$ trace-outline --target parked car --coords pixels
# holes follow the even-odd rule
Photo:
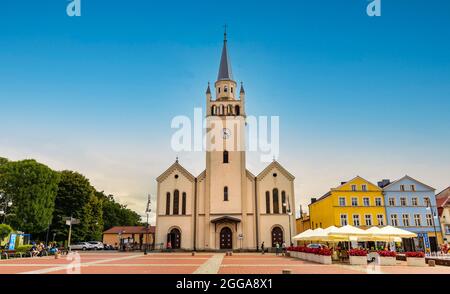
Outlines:
[[[104,248],[104,246],[102,242],[96,241],[90,241],[88,242],[92,247],[92,249],[97,250],[103,250]]]
[[[325,247],[324,245],[320,244],[308,244],[307,247],[310,248],[318,248],[320,249]]]
[[[70,246],[71,250],[84,250],[82,251],[93,249],[93,247],[90,243],[86,242],[78,242],[74,244],[71,244]]]

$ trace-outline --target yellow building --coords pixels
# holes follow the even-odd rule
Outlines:
[[[386,220],[384,202],[382,191],[378,186],[358,176],[347,182],[343,182],[340,186],[333,188],[327,193],[318,199],[312,199],[309,207],[311,227],[314,229],[319,228],[326,228],[333,225],[338,227],[349,224],[364,229],[373,226],[381,226],[386,225]]]
[[[303,232],[309,229],[311,229],[310,221],[310,217],[305,213],[303,213],[302,216],[296,219],[296,234],[302,233]]]

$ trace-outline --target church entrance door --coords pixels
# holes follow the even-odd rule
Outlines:
[[[230,228],[226,227],[220,231],[220,249],[232,249],[232,232]]]
[[[280,247],[280,249],[283,242],[283,232],[281,228],[279,227],[274,227],[272,230],[272,247],[276,247],[276,243],[278,243]]]

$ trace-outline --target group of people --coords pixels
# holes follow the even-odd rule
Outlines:
[[[58,252],[58,248],[57,244],[52,242],[47,246],[46,246],[41,242],[38,244],[37,245],[34,241],[30,250],[30,252],[32,257],[40,257],[45,256],[51,254],[55,254]]]
[[[281,255],[279,254],[286,255],[287,249],[286,243],[284,241],[280,244],[279,242],[275,242],[275,250],[276,256]],[[261,245],[261,250],[262,254],[265,254],[265,245],[263,241]]]

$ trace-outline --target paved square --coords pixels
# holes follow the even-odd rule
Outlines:
[[[2,260],[0,262],[0,274],[66,274],[70,273],[93,274],[213,274],[281,274],[282,270],[289,269],[295,274],[365,274],[369,273],[396,274],[450,274],[450,267],[439,266],[433,267],[408,267],[405,262],[398,261],[396,266],[384,266],[380,267],[368,266],[354,266],[338,264],[328,265],[323,265],[297,259],[269,254],[262,255],[255,253],[236,253],[231,256],[226,256],[222,253],[197,253],[194,257],[189,253],[151,253],[147,255],[140,253],[94,252],[80,252],[70,258],[64,256],[59,259],[52,257],[44,257]]]

